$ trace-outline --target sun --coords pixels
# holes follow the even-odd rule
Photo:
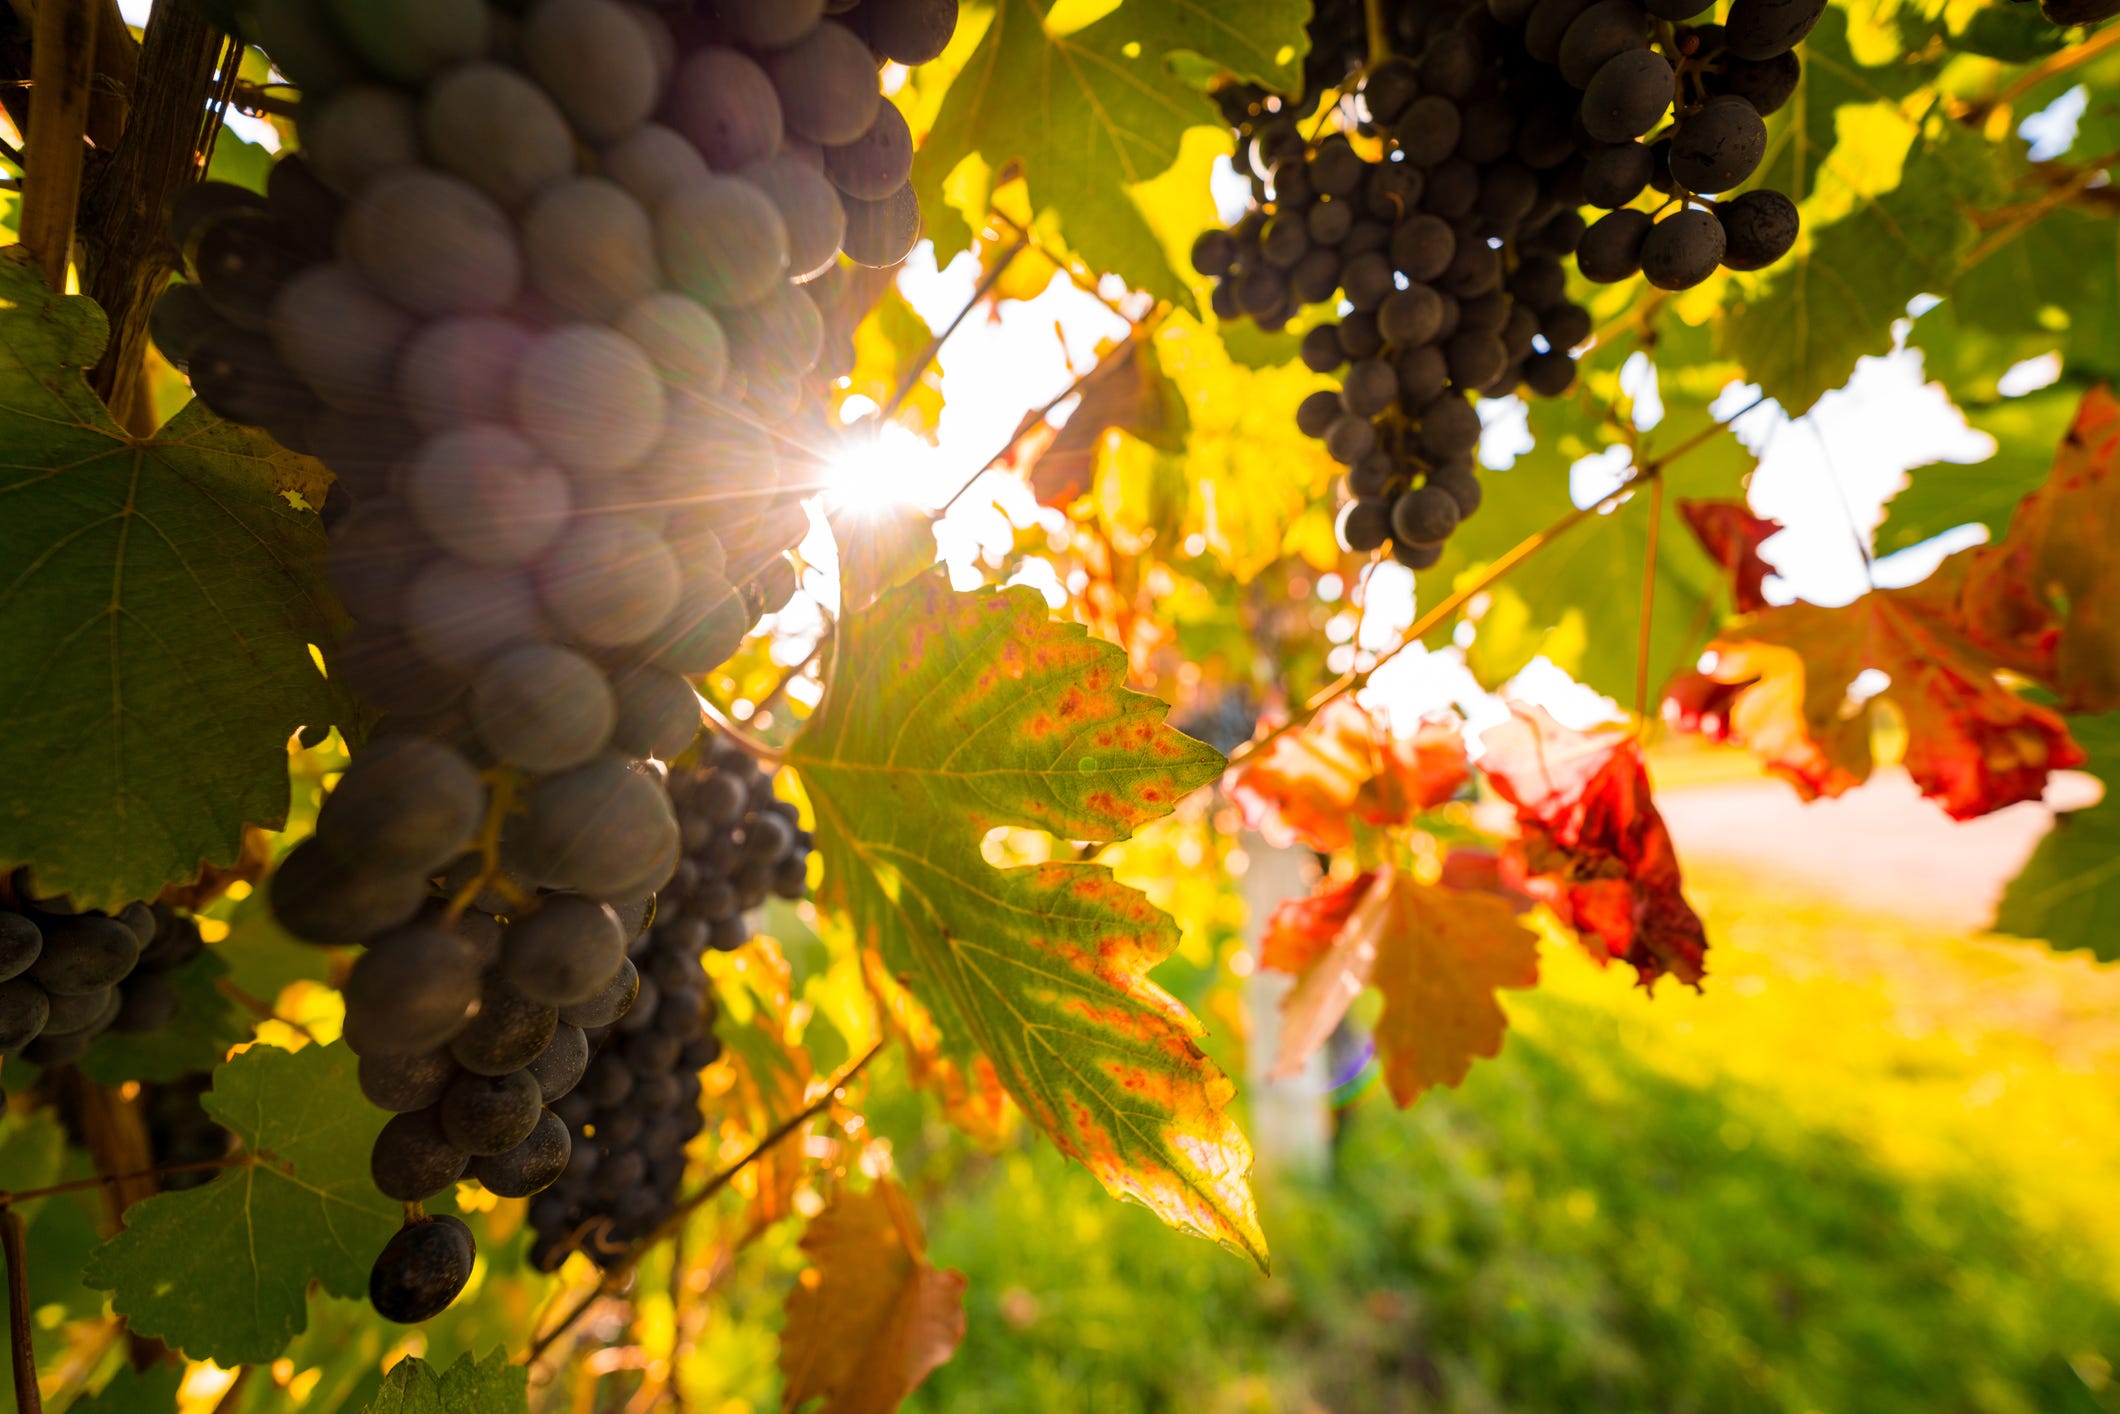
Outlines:
[[[845,413],[850,419],[840,445],[826,463],[823,492],[828,511],[874,514],[901,507],[935,508],[954,490],[958,476],[943,451],[897,423],[878,424],[866,398],[849,398]]]

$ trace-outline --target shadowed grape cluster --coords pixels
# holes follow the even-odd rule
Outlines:
[[[820,1],[714,0],[654,6],[624,0],[254,0],[239,8],[251,37],[301,90],[297,152],[276,163],[264,196],[207,183],[176,203],[171,230],[191,277],[159,302],[152,333],[205,403],[331,468],[329,578],[355,627],[328,655],[330,674],[380,720],[269,887],[279,922],[304,941],[363,948],[345,980],[346,1032],[370,1100],[393,1112],[373,1156],[378,1187],[414,1204],[468,1177],[507,1197],[539,1192],[569,1163],[569,1130],[547,1107],[575,1085],[590,1057],[586,1035],[619,1022],[641,982],[627,951],[685,853],[659,764],[687,749],[701,721],[690,677],[716,668],[796,586],[784,553],[808,530],[801,504],[829,447],[826,386],[877,286],[854,271],[899,263],[920,236],[909,127],[880,91],[880,64],[933,57],[955,31],[955,0]],[[377,1269],[378,1310],[429,1313],[433,1285],[384,1277],[391,1261],[458,1270],[448,1232],[410,1226]]]
[[[554,1106],[572,1138],[572,1156],[561,1178],[530,1206],[534,1263],[550,1271],[577,1248],[602,1266],[617,1260],[672,1214],[685,1167],[685,1147],[703,1128],[698,1071],[719,1057],[714,1000],[700,961],[707,950],[734,951],[752,937],[746,915],[773,896],[794,901],[805,896],[810,839],[793,804],[775,798],[771,776],[734,744],[708,736],[701,741],[698,766],[674,768],[667,787],[685,839],[685,854],[670,885],[661,896],[654,925],[630,950],[640,975],[640,994],[624,1019],[589,1035],[596,1052],[579,1087]]]
[[[1321,5],[1312,22],[1307,94],[1290,100],[1250,85],[1228,85],[1217,95],[1239,138],[1238,164],[1252,178],[1253,206],[1230,230],[1209,231],[1194,245],[1193,265],[1215,282],[1212,306],[1221,319],[1248,318],[1273,333],[1319,305],[1337,316],[1305,331],[1300,355],[1312,370],[1340,374],[1339,390],[1314,393],[1297,409],[1298,426],[1348,469],[1339,536],[1352,552],[1386,548],[1402,565],[1431,567],[1456,526],[1481,507],[1476,399],[1516,393],[1555,398],[1573,386],[1574,352],[1593,332],[1588,312],[1569,296],[1568,259],[1584,279],[1609,283],[1641,274],[1660,289],[1689,289],[1719,268],[1759,270],[1789,252],[1799,230],[1795,205],[1770,189],[1723,197],[1754,175],[1766,151],[1764,116],[1785,105],[1801,79],[1796,46],[1822,14],[1825,0],[1732,0],[1725,23],[1691,23],[1713,0],[1446,0],[1386,7],[1387,32],[1397,56],[1369,66],[1360,5]],[[1313,122],[1325,89],[1346,84],[1338,131]],[[1586,222],[1584,206],[1609,212]]]
[[[169,974],[197,956],[203,945],[196,923],[164,906],[133,902],[114,914],[80,908],[66,896],[39,896],[28,869],[17,869],[0,897],[0,1056],[20,1056],[42,1066],[75,1061],[105,1032],[143,1036],[164,1029],[175,1019],[180,999]]]

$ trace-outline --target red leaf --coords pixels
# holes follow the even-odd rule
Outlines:
[[[2120,404],[2109,387],[2101,384],[2087,391],[2047,481],[2018,504],[2007,534],[1997,545],[1972,552],[1965,585],[1964,614],[1969,638],[2007,667],[2050,686],[2071,712],[2120,708],[2120,562],[2113,553],[2120,542]]]
[[[1262,939],[1260,965],[1268,969],[1294,974],[1304,971],[1331,946],[1371,883],[1373,875],[1366,872],[1342,883],[1322,882],[1310,896],[1282,901],[1273,912]]]
[[[1972,555],[1947,560],[1935,576],[1910,588],[1873,592],[1840,609],[1797,603],[1760,614],[1715,648],[1714,678],[1736,689],[1726,706],[1727,738],[1743,742],[1808,797],[1839,795],[1871,774],[1871,716],[1880,702],[1890,701],[1906,724],[1905,766],[1922,790],[1956,819],[1972,818],[2041,795],[2049,772],[2080,764],[2085,758],[2058,715],[2020,697],[1995,679],[1996,663],[1967,640],[1959,616]],[[1867,671],[1883,675],[1886,684],[1869,696],[1857,698],[1858,679]]]
[[[1462,1081],[1474,1059],[1499,1054],[1508,1020],[1494,995],[1499,989],[1531,987],[1537,983],[1537,936],[1516,922],[1508,904],[1499,897],[1422,884],[1387,867],[1354,880],[1355,902],[1338,933],[1283,1003],[1284,1022],[1274,1075],[1291,1075],[1325,1042],[1365,985],[1375,984],[1385,1001],[1375,1032],[1388,1088],[1401,1108],[1435,1085],[1455,1086]]]
[[[1653,804],[1639,748],[1630,732],[1611,728],[1583,734],[1561,726],[1540,709],[1517,706],[1512,720],[1485,733],[1480,768],[1500,795],[1516,807],[1520,834],[1506,863],[1523,879],[1525,890],[1549,905],[1604,956],[1629,962],[1648,986],[1667,973],[1695,987],[1702,977],[1706,940],[1700,920],[1682,895],[1680,871],[1669,833]]]
[[[1739,613],[1753,612],[1768,606],[1762,592],[1763,581],[1770,568],[1758,554],[1760,544],[1784,528],[1780,522],[1755,515],[1742,500],[1679,500],[1678,509],[1709,556],[1732,576],[1734,606]]]
[[[1278,738],[1234,773],[1227,788],[1254,825],[1274,819],[1314,848],[1328,853],[1352,843],[1351,817],[1384,828],[1400,824],[1454,796],[1470,776],[1464,744],[1455,720],[1424,721],[1411,739],[1397,739],[1350,698],[1341,698],[1327,705],[1311,722]]]

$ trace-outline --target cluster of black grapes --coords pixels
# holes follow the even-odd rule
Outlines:
[[[879,60],[931,58],[955,28],[955,0],[865,0],[826,19],[826,0],[719,0],[652,6],[618,0],[250,0],[247,31],[301,89],[300,152],[277,163],[263,198],[215,186],[188,195],[172,224],[194,280],[167,293],[154,318],[157,342],[212,408],[321,458],[334,472],[330,578],[356,627],[330,658],[331,670],[380,721],[269,888],[276,915],[300,939],[364,947],[345,980],[346,1034],[369,1098],[394,1113],[373,1155],[379,1188],[414,1204],[469,1176],[508,1196],[539,1192],[567,1167],[570,1132],[549,1110],[588,1064],[588,1033],[624,1017],[641,981],[627,953],[684,850],[659,763],[687,748],[701,719],[687,676],[712,670],[795,585],[783,554],[807,529],[801,505],[827,426],[819,359],[857,297],[847,264],[895,265],[919,238],[910,129],[880,92]],[[469,1250],[444,1223],[414,1222],[378,1263],[372,1295],[388,1317],[419,1320],[446,1305],[469,1275]]]
[[[79,908],[66,896],[38,896],[27,869],[17,869],[10,880],[11,902],[0,901],[0,1055],[19,1055],[42,1066],[74,1061],[103,1033],[148,1034],[166,1027],[176,1015],[179,998],[168,974],[196,956],[203,945],[196,923],[164,906],[133,902],[114,914]]]
[[[170,1082],[144,1082],[138,1102],[155,1168],[187,1170],[159,1174],[158,1185],[163,1191],[179,1191],[204,1185],[217,1177],[213,1169],[188,1167],[211,1164],[227,1157],[233,1148],[233,1137],[205,1108],[201,1100],[212,1085],[211,1072],[192,1072]]]
[[[1567,257],[1587,279],[1611,283],[1641,272],[1662,289],[1690,288],[1721,266],[1756,270],[1786,254],[1798,233],[1795,205],[1772,190],[1712,201],[1753,174],[1766,148],[1762,116],[1788,101],[1801,69],[1793,48],[1823,13],[1824,0],[1734,0],[1726,24],[1676,24],[1707,9],[1705,0],[1459,0],[1391,6],[1385,29],[1401,54],[1366,70],[1345,106],[1350,128],[1310,141],[1301,123],[1318,108],[1323,73],[1341,83],[1366,51],[1354,38],[1362,7],[1340,1],[1315,15],[1311,34],[1330,59],[1303,98],[1287,100],[1252,86],[1229,86],[1219,96],[1253,180],[1254,206],[1230,231],[1210,231],[1195,244],[1194,266],[1215,281],[1215,313],[1278,331],[1309,306],[1334,304],[1340,318],[1306,332],[1301,357],[1317,372],[1341,371],[1341,389],[1314,394],[1297,409],[1298,425],[1350,470],[1339,534],[1348,549],[1367,554],[1388,544],[1396,560],[1418,570],[1436,564],[1447,537],[1482,504],[1474,455],[1482,426],[1473,399],[1516,392],[1558,397],[1574,382],[1573,350],[1592,332],[1587,312],[1568,297]],[[1593,224],[1579,213],[1584,205],[1610,210]],[[1655,212],[1634,205],[1653,188]]]
[[[640,996],[619,1023],[590,1038],[596,1050],[580,1086],[554,1106],[572,1136],[572,1157],[560,1180],[532,1203],[533,1261],[544,1270],[554,1269],[575,1249],[606,1265],[656,1229],[673,1211],[685,1166],[685,1148],[703,1127],[698,1072],[721,1054],[713,1028],[717,1009],[700,961],[706,950],[733,951],[751,939],[746,915],[772,895],[792,900],[804,897],[810,841],[792,804],[774,797],[772,778],[738,747],[708,736],[701,740],[698,766],[673,768],[667,787],[685,840],[685,854],[659,902],[654,926],[630,950],[640,974]]]

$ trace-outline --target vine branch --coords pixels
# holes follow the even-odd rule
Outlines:
[[[19,237],[52,293],[65,293],[83,181],[99,7],[90,0],[43,0],[34,13],[31,48],[31,85]]]
[[[879,1039],[863,1056],[840,1073],[815,1100],[762,1136],[742,1157],[706,1181],[701,1188],[681,1201],[658,1227],[626,1253],[551,1329],[535,1340],[523,1363],[534,1365],[558,1338],[574,1326],[597,1301],[616,1293],[649,1251],[678,1232],[690,1215],[725,1189],[740,1173],[831,1106],[845,1088],[880,1055],[886,1043]]]
[[[16,1408],[23,1414],[41,1414],[42,1406],[36,1371],[36,1362],[27,1283],[27,1258],[23,1223],[18,1213],[9,1208],[0,1212],[0,1250],[4,1250],[8,1291],[9,1327],[13,1380]]]

